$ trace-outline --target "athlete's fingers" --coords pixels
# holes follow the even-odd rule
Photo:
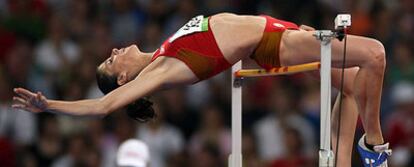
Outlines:
[[[14,96],[13,98],[13,102],[14,101],[21,104],[26,105],[27,105],[27,101],[24,99],[23,98]]]
[[[16,88],[14,89],[15,93],[16,93],[20,95],[26,97],[24,98],[29,98],[35,96],[36,94],[30,91],[23,88]]]
[[[27,105],[19,104],[13,104],[12,107],[14,109],[18,109],[23,110],[34,113],[38,113],[41,112],[39,109],[31,107],[25,106]]]
[[[16,93],[16,96],[24,99],[29,99],[31,97],[28,97],[22,94],[18,93]]]
[[[42,96],[39,91],[38,93],[37,91],[36,98],[39,102],[40,101],[42,100]]]
[[[13,103],[12,108],[17,109],[27,110],[27,107],[25,105],[21,104],[14,104]]]
[[[20,97],[25,99],[29,99],[30,97],[31,96],[27,96],[27,95],[17,91],[15,91],[16,95]]]

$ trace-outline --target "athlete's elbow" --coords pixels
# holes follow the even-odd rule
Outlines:
[[[93,115],[98,117],[101,118],[102,118],[108,115],[110,112],[107,108],[100,106],[101,107],[97,107],[93,110],[95,110]]]

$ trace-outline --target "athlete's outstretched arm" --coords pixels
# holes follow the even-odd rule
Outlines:
[[[65,114],[82,116],[86,115],[95,116],[104,116],[140,98],[160,89],[162,87],[166,85],[172,85],[186,82],[193,78],[191,71],[185,67],[183,68],[178,60],[156,60],[142,71],[140,75],[135,79],[109,93],[101,98],[75,101],[69,101],[49,100],[40,93],[34,93],[22,88],[17,88],[13,91],[18,95],[13,98],[15,102],[13,105],[14,108],[18,108],[35,113],[47,111]],[[180,74],[181,76],[177,78],[176,74]]]
[[[17,95],[14,99],[17,103],[13,105],[14,108],[18,108],[36,113],[46,111],[71,115],[86,116],[86,115],[93,116],[103,116],[132,102],[137,99],[146,95],[160,88],[164,81],[162,75],[155,75],[160,73],[162,70],[155,70],[142,75],[106,95],[101,98],[75,101],[71,101],[49,100],[39,92],[38,93],[34,93],[22,88],[18,88],[14,90]]]

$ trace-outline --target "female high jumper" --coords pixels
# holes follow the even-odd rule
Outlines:
[[[237,15],[229,13],[221,13],[208,17],[198,16],[193,18],[162,44],[154,53],[142,53],[136,45],[129,46],[121,49],[113,49],[110,57],[97,68],[97,81],[100,88],[106,95],[100,98],[75,101],[61,101],[48,99],[39,92],[35,93],[22,88],[16,88],[13,107],[36,113],[48,111],[73,115],[89,115],[104,116],[131,103],[136,110],[128,114],[138,120],[146,120],[152,118],[154,114],[148,102],[143,97],[162,89],[185,85],[190,85],[207,79],[227,69],[237,62],[243,59],[244,62],[253,61],[258,65],[267,69],[275,67],[295,65],[320,61],[320,43],[313,35],[314,28],[306,26],[298,26],[293,23],[280,20],[265,15],[257,16]],[[380,104],[385,67],[386,63],[384,47],[379,41],[361,36],[348,35],[347,57],[345,73],[343,100],[344,108],[342,124],[343,128],[339,138],[341,145],[337,162],[338,166],[351,166],[351,157],[355,126],[358,111],[364,127],[365,133],[358,143],[357,147],[365,167],[387,166],[387,157],[392,153],[383,139],[380,124]],[[341,73],[343,44],[337,40],[332,41],[332,85],[338,88],[341,83]],[[334,117],[338,116],[338,106],[334,105]],[[317,72],[313,73],[318,76]]]

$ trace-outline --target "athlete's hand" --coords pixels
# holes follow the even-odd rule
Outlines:
[[[306,31],[315,31],[315,28],[305,25],[300,25],[300,27],[299,28]]]
[[[43,112],[47,110],[48,103],[46,97],[41,94],[43,93],[40,92],[34,93],[28,90],[21,88],[16,88],[15,87],[14,92],[18,95],[13,97],[14,104],[13,102],[12,106],[13,108],[25,110],[30,112],[37,113]]]

